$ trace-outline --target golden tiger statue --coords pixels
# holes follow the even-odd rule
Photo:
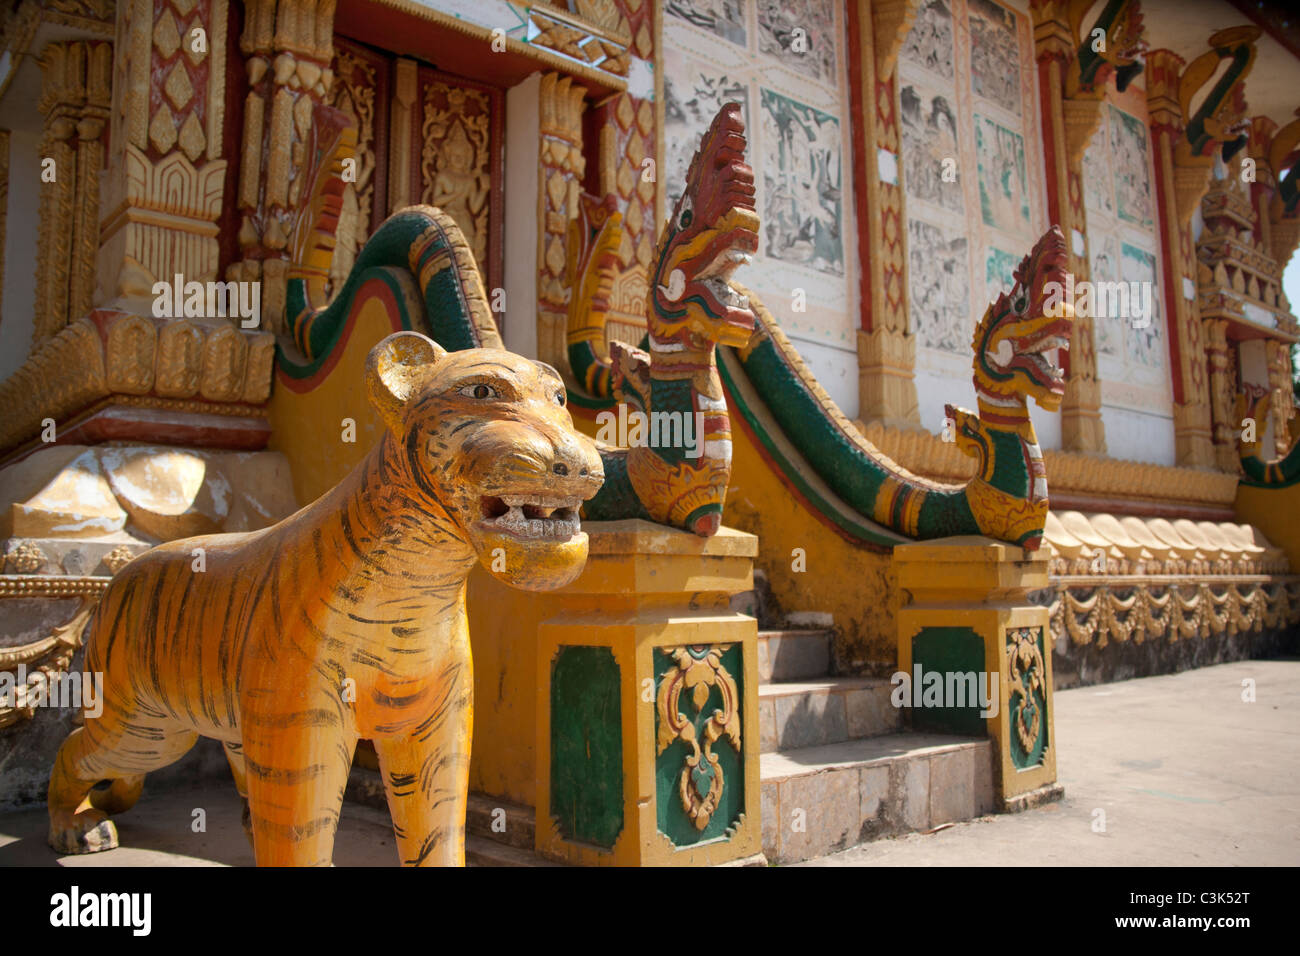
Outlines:
[[[463,865],[472,715],[472,665],[465,602],[466,579],[477,560],[510,585],[534,590],[558,588],[574,580],[585,565],[588,546],[578,510],[605,479],[594,445],[574,429],[560,375],[548,365],[493,348],[448,352],[418,332],[399,332],[381,341],[367,357],[366,390],[387,427],[375,449],[333,490],[275,526],[251,533],[213,535],[169,542],[142,554],[117,573],[89,620],[87,668],[104,676],[103,711],[67,736],[56,757],[49,785],[50,844],[61,853],[88,853],[117,846],[117,831],[107,815],[133,806],[147,773],[180,759],[201,735],[222,741],[242,796],[258,865],[328,865],[352,757],[359,737],[374,740],[403,865]]]

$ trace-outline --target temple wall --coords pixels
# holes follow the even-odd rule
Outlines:
[[[1121,95],[1110,85],[1102,109],[1102,119],[1086,152],[1082,168],[1092,282],[1140,282],[1151,289],[1151,314],[1138,315],[1130,302],[1129,315],[1095,315],[1094,331],[1102,398],[1102,414],[1109,454],[1118,458],[1174,465],[1176,460],[1173,432],[1173,399],[1169,362],[1169,344],[1163,309],[1165,276],[1161,273],[1159,238],[1155,221],[1155,190],[1145,90],[1134,83]]]
[[[901,49],[898,68],[903,177],[906,204],[910,326],[916,338],[916,388],[922,425],[933,432],[942,429],[945,403],[969,405],[973,398],[970,376],[971,333],[989,303],[1011,284],[1011,272],[1047,224],[1032,31],[1026,5],[1004,6],[988,0],[924,0]],[[1039,413],[1033,416],[1043,448],[1060,447],[1058,417]]]
[[[846,84],[846,29],[844,5],[829,0],[762,1],[757,4],[714,4],[688,0],[665,4],[663,28],[662,180],[665,216],[671,214],[699,137],[721,105],[733,99],[741,103],[747,127],[748,160],[756,172],[757,207],[763,223],[756,259],[736,277],[760,296],[837,404],[851,417],[857,414],[858,254],[852,204],[850,117]],[[795,27],[806,29],[807,52],[795,52]],[[731,20],[714,9],[740,10]]]

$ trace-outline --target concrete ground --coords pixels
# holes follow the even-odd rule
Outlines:
[[[1299,865],[1300,853],[1300,660],[1238,662],[1179,674],[1069,690],[1056,695],[1055,729],[1058,742],[1058,778],[1067,789],[1064,801],[1020,814],[985,817],[928,834],[878,841],[799,866],[1058,865]],[[117,818],[122,848],[90,856],[58,857],[45,845],[46,817],[43,808],[0,815],[0,866],[161,866],[252,865],[252,856],[240,825],[241,804],[232,786],[207,786],[148,795],[135,810]],[[338,866],[395,866],[398,857],[386,813],[350,803],[345,806],[334,855]],[[1254,681],[1255,703],[1243,702],[1243,680]],[[195,832],[196,810],[203,810],[204,832]]]
[[[1066,787],[1063,801],[1019,814],[988,816],[932,833],[878,841],[797,866],[1045,866],[1153,866],[1300,865],[1300,660],[1251,660],[1163,676],[1067,690],[1056,695],[1055,727],[1058,743],[1058,780]],[[1254,681],[1255,703],[1243,702],[1246,680]]]

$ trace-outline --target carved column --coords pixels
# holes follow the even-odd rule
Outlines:
[[[238,239],[241,259],[226,270],[230,279],[262,282],[263,328],[284,333],[284,307],[288,265],[288,246],[301,189],[313,108],[327,100],[333,83],[333,34],[334,0],[248,0],[239,48],[245,57],[249,88],[245,102],[244,123],[237,202],[242,216]]]
[[[1158,207],[1173,380],[1175,430],[1178,464],[1192,466],[1213,466],[1217,461],[1212,442],[1212,412],[1199,304],[1196,297],[1197,259],[1190,227],[1192,216],[1209,187],[1217,154],[1228,160],[1246,141],[1244,82],[1255,59],[1254,42],[1260,32],[1257,27],[1235,27],[1216,33],[1208,39],[1209,50],[1189,64],[1171,50],[1154,50],[1147,55],[1148,80],[1147,95],[1155,160]],[[1214,78],[1214,84],[1193,111],[1199,93]],[[1227,61],[1227,69],[1219,72],[1222,61]]]
[[[1253,118],[1250,133],[1249,154],[1256,163],[1256,179],[1252,189],[1252,199],[1256,213],[1256,230],[1265,250],[1270,254],[1279,270],[1285,268],[1300,241],[1300,186],[1293,175],[1284,182],[1283,176],[1293,165],[1287,161],[1300,145],[1300,118],[1279,129],[1271,119],[1262,116]],[[1291,303],[1293,309],[1300,303]]]
[[[1269,388],[1274,399],[1270,404],[1270,414],[1273,426],[1274,450],[1277,456],[1285,455],[1291,447],[1290,421],[1295,415],[1293,376],[1290,343],[1274,339],[1268,341],[1266,348]]]
[[[919,427],[920,420],[914,379],[916,340],[908,326],[906,300],[908,281],[905,248],[905,213],[898,112],[897,55],[917,10],[916,0],[889,0],[885,3],[856,0],[849,5],[851,109],[860,122],[854,124],[854,172],[861,269],[862,326],[858,335],[859,383],[859,418],[897,427]]]
[[[1180,215],[1174,151],[1183,135],[1183,116],[1176,94],[1185,61],[1170,50],[1158,50],[1148,53],[1148,98],[1157,190],[1157,219],[1159,224],[1164,278],[1165,311],[1170,345],[1177,463],[1182,466],[1213,467],[1212,420],[1203,339],[1195,300],[1185,293],[1189,287],[1194,289],[1195,261],[1188,217]]]
[[[1208,366],[1216,465],[1222,470],[1234,472],[1237,468],[1237,441],[1241,424],[1235,420],[1235,395],[1237,387],[1237,373],[1235,355],[1227,339],[1228,320],[1218,319],[1205,322],[1207,362]]]
[[[412,204],[411,185],[413,178],[411,173],[412,153],[411,134],[417,128],[416,113],[418,106],[418,64],[413,60],[403,58],[396,61],[392,106],[390,116],[390,127],[388,209],[389,214]]]
[[[102,137],[111,94],[112,45],[104,42],[72,41],[47,44],[41,56],[42,92],[38,105],[45,118],[40,156],[41,190],[37,246],[37,264],[33,350],[73,320],[87,314],[92,305],[95,254],[98,246],[99,174],[103,159]]]
[[[1031,6],[1035,27],[1035,44],[1039,76],[1049,219],[1060,226],[1067,239],[1069,270],[1078,282],[1090,279],[1086,216],[1083,199],[1082,166],[1085,149],[1100,119],[1107,74],[1101,75],[1100,84],[1081,86],[1077,28],[1068,18],[1069,10],[1063,0],[1036,0]],[[1063,357],[1068,376],[1061,414],[1063,450],[1105,454],[1106,448],[1095,347],[1094,328],[1091,315],[1076,315],[1070,350]]]
[[[567,367],[566,330],[568,291],[564,283],[566,259],[566,232],[569,219],[575,214],[585,162],[582,152],[582,120],[585,88],[556,73],[542,75],[539,96],[540,123],[539,216],[540,240],[538,254],[538,358],[557,367]]]
[[[154,281],[170,281],[179,273],[187,281],[208,281],[217,278],[218,259],[217,222],[221,212],[226,161],[221,155],[225,101],[226,0],[122,0],[118,7],[108,181],[100,233],[97,300],[140,310],[149,307]]]

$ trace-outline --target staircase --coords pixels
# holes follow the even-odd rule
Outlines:
[[[832,633],[828,630],[760,630],[758,644],[763,851],[770,863],[791,863],[835,852],[874,838],[933,828],[993,811],[993,754],[990,740],[903,731],[903,711],[890,704],[891,684],[887,679],[830,677]]]
[[[769,863],[792,863],[825,855],[874,839],[935,828],[990,813],[994,807],[993,754],[991,740],[904,730],[904,712],[891,704],[892,685],[887,679],[831,677],[833,632],[828,629],[781,629],[773,626],[783,619],[771,611],[757,571],[757,590],[734,597],[732,607],[758,618],[759,725],[763,853]],[[466,860],[471,866],[554,866],[534,852],[534,809],[471,792],[467,815]],[[385,794],[374,761],[360,750],[348,787],[350,800],[386,809]]]

